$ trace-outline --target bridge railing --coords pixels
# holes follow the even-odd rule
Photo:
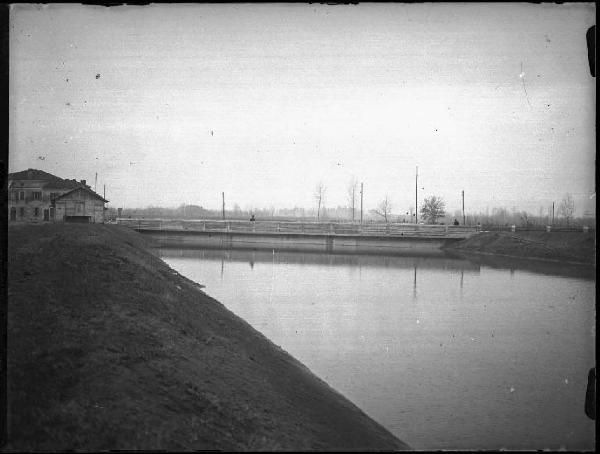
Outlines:
[[[382,223],[368,223],[364,224],[354,223],[275,221],[209,220],[171,220],[149,219],[134,219],[118,218],[117,223],[134,229],[155,230],[179,230],[194,231],[256,233],[288,233],[350,235],[379,236],[453,237],[462,238],[469,236],[477,231],[477,227],[464,226]]]

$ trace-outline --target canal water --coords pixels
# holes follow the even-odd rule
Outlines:
[[[503,259],[451,257],[440,251],[423,256],[388,257],[245,251],[162,249],[163,260],[186,277],[206,286],[204,290],[299,360],[391,432],[415,449],[543,449],[592,450],[595,438],[594,422],[583,413],[589,368],[595,365],[595,279],[591,269]]]

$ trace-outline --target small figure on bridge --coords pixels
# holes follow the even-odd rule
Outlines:
[[[255,220],[255,216],[256,215],[252,214],[250,220],[250,221],[254,222]]]
[[[457,226],[459,225],[459,222],[456,218],[453,223],[456,227]]]

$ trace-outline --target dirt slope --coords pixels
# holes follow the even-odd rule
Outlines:
[[[217,302],[200,291],[197,285],[174,272],[146,249],[148,239],[119,226],[89,225],[30,225],[9,228],[8,320],[8,354],[9,442],[5,450],[207,449],[240,450],[389,450],[407,447],[303,366]]]
[[[470,238],[454,243],[445,249],[450,250],[494,254],[525,258],[531,258],[567,262],[589,264],[595,264],[595,234],[579,232],[533,232],[483,232],[475,235]]]

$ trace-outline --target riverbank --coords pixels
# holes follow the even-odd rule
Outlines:
[[[481,232],[469,238],[455,242],[444,248],[448,251],[485,254],[491,254],[510,257],[538,259],[550,261],[591,265],[595,265],[595,233],[571,232],[561,232],[530,231],[526,232]]]
[[[104,225],[45,225],[10,226],[9,230],[8,285],[8,401],[9,439],[4,451],[57,450],[159,449],[172,450],[389,450],[408,449],[401,442],[297,361],[215,300],[203,293],[197,284],[181,276],[150,252],[151,240],[124,227]]]

